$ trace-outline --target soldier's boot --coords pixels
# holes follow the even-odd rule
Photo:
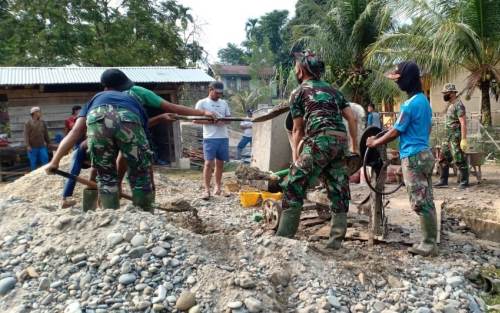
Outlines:
[[[331,229],[329,239],[325,247],[336,250],[341,249],[341,245],[345,237],[347,228],[347,213],[332,213],[331,224]]]
[[[277,236],[285,237],[289,238],[293,238],[297,231],[300,222],[301,208],[288,208],[284,210],[283,209],[279,223],[278,229],[276,233]]]
[[[132,196],[132,200],[134,205],[140,208],[144,211],[151,212],[149,213],[154,214],[154,206],[155,196],[154,192],[149,192],[145,193],[145,192],[140,191],[138,192],[133,192]]]
[[[114,192],[110,193],[100,193],[99,195],[101,206],[104,209],[115,209],[113,210],[119,209],[120,205],[119,197],[119,193],[117,192]]]
[[[90,210],[95,211],[97,207],[98,197],[98,193],[97,189],[85,189],[83,190],[82,203],[82,210],[85,212]]]
[[[409,253],[424,256],[438,256],[438,248],[436,243],[437,237],[437,226],[436,215],[433,213],[427,213],[419,216],[420,220],[422,236],[422,241],[418,244],[412,245],[414,246],[408,249]]]
[[[469,185],[469,169],[467,168],[463,169],[462,167],[460,170],[460,180],[459,187],[460,189],[464,189],[468,187]]]
[[[446,187],[448,186],[449,170],[449,166],[447,165],[440,165],[441,169],[440,178],[439,182],[433,185],[434,187],[441,188]]]

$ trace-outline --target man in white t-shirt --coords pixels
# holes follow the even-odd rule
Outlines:
[[[241,139],[237,147],[237,159],[241,159],[241,155],[243,150],[247,145],[252,143],[252,131],[253,123],[250,121],[244,121],[240,123],[240,127],[243,131],[243,134]],[[247,113],[247,117],[251,118],[252,116],[252,111],[248,109]]]
[[[203,124],[203,147],[205,163],[203,172],[205,193],[202,198],[208,200],[212,194],[210,188],[212,173],[215,166],[215,195],[222,195],[222,174],[224,165],[224,161],[229,161],[229,139],[227,127],[227,122],[219,121],[196,121],[197,124]],[[207,98],[198,101],[196,105],[196,109],[203,110],[215,113],[219,117],[230,117],[230,112],[229,107],[227,102],[221,98],[223,94],[223,83],[216,81],[209,84],[209,94]]]

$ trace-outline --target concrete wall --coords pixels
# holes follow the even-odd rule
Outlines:
[[[255,166],[264,171],[277,171],[286,168],[288,168],[292,159],[291,150],[287,134],[284,127],[286,117],[285,113],[273,119],[259,123],[254,123],[253,128],[253,142],[252,151],[251,166]]]
[[[430,94],[430,100],[432,108],[434,113],[444,113],[446,106],[446,104],[442,98],[442,94],[441,91],[444,84],[440,83],[435,83],[431,85]],[[481,97],[481,93],[479,89],[476,89],[469,101],[465,100],[465,95],[461,96],[461,100],[462,100],[466,108],[467,114],[480,115]],[[492,97],[490,97],[493,123],[495,125],[500,125],[500,102],[498,102]],[[462,91],[466,84],[466,79],[469,73],[465,72],[460,72],[453,78],[448,81],[454,83],[459,91]]]

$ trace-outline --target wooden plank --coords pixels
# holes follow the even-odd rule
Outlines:
[[[318,217],[316,218],[308,219],[302,222],[301,224],[305,227],[310,227],[318,225],[325,223],[329,219],[325,219]]]

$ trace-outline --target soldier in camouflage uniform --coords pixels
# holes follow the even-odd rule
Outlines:
[[[339,249],[346,233],[347,221],[346,217],[349,205],[350,195],[346,166],[344,159],[348,151],[348,143],[346,129],[343,123],[342,116],[347,119],[352,142],[356,145],[356,124],[354,116],[348,103],[341,93],[320,78],[324,68],[323,64],[312,52],[297,53],[295,71],[300,86],[292,92],[290,99],[290,110],[293,120],[292,143],[293,158],[294,162],[290,169],[288,178],[282,185],[284,192],[283,211],[277,232],[277,236],[293,237],[298,229],[303,202],[307,190],[311,183],[320,177],[324,180],[331,203],[332,217],[332,228],[327,248]],[[357,147],[353,147],[353,152],[357,152]],[[300,146],[304,147],[301,152]]]
[[[458,167],[460,174],[460,183],[459,187],[463,189],[468,186],[469,176],[469,169],[465,154],[467,148],[466,129],[466,114],[465,107],[462,102],[457,96],[458,91],[453,83],[446,83],[442,91],[444,100],[448,103],[446,111],[446,118],[445,122],[446,132],[446,139],[442,144],[440,158],[439,162],[441,169],[440,181],[433,186],[438,187],[448,187],[449,166],[452,162]]]
[[[411,208],[419,215],[422,233],[422,241],[409,249],[410,253],[424,256],[437,255],[437,223],[432,190],[432,171],[434,163],[434,159],[429,146],[429,139],[432,123],[432,110],[428,100],[422,90],[419,67],[413,62],[403,62],[398,65],[397,70],[387,75],[389,78],[395,80],[401,90],[405,91],[408,95],[409,99],[402,104],[400,114],[394,126],[384,135],[379,138],[371,137],[367,139],[367,147],[374,147],[385,144],[400,136],[400,154],[404,181],[408,192]]]
[[[150,144],[148,140],[148,126],[152,126],[162,120],[172,120],[173,116],[168,113],[163,114],[148,120],[144,107],[149,106],[168,112],[189,115],[203,115],[214,118],[213,114],[168,102],[146,88],[135,86],[131,80],[121,71],[117,69],[108,69],[101,75],[101,82],[105,88],[104,92],[98,93],[80,112],[74,127],[68,135],[64,138],[50,163],[46,168],[47,174],[52,174],[54,169],[58,168],[61,159],[86,132],[88,137],[88,144],[91,156],[92,166],[97,169],[98,175],[97,179],[102,207],[115,209],[119,207],[119,186],[120,180],[128,164],[128,177],[132,192],[133,203],[144,210],[153,212],[154,193],[150,168],[152,159],[152,153]],[[97,201],[97,191],[85,188],[83,200],[89,204]],[[126,162],[116,161],[119,154]],[[116,163],[122,168],[120,175]]]

